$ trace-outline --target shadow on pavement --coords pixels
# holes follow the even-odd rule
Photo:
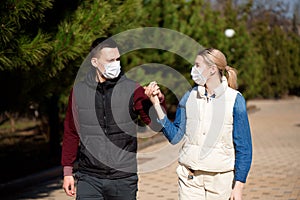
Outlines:
[[[3,184],[0,185],[0,199],[33,199],[44,198],[48,197],[51,192],[58,189],[58,188],[62,188],[61,167],[56,167],[49,169],[39,173],[32,175]]]

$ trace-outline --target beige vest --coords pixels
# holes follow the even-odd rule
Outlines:
[[[192,90],[186,104],[186,125],[185,142],[180,152],[179,162],[192,169],[214,172],[226,172],[234,169],[235,155],[232,136],[233,126],[233,108],[238,91],[228,87],[226,78],[224,76],[222,83],[219,87],[215,89],[215,98],[208,98],[204,95],[205,91],[205,87],[198,86],[198,90]]]

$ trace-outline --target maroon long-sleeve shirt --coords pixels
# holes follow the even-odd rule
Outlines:
[[[79,141],[80,143],[80,138],[77,130],[79,127],[76,106],[76,100],[73,94],[73,89],[70,95],[64,123],[64,132],[62,148],[62,156],[61,163],[64,168],[64,176],[71,175],[73,170],[73,166],[77,156]],[[140,116],[143,122],[148,125],[151,123],[151,120],[147,113],[148,111],[144,110],[142,103],[145,99],[148,99],[144,92],[144,88],[137,84],[136,89],[134,93],[134,109]],[[165,108],[165,103],[163,99],[163,105]]]

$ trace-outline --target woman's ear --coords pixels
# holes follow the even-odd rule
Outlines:
[[[99,66],[98,65],[97,58],[94,58],[94,56],[91,60],[91,64],[95,67]]]
[[[210,75],[211,75],[215,74],[218,70],[217,66],[215,65],[214,65],[209,68],[210,70]]]

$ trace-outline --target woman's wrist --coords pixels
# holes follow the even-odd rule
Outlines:
[[[164,119],[165,115],[165,114],[160,104],[159,103],[155,103],[154,105],[153,103],[154,109],[155,109],[159,119],[161,120]]]

